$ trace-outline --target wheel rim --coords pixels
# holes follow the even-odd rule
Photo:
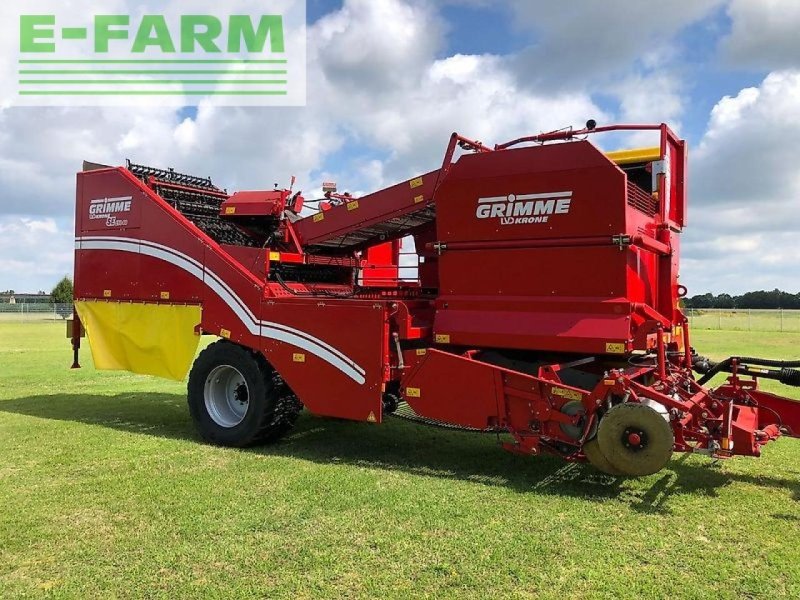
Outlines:
[[[232,428],[238,425],[245,419],[249,405],[249,388],[244,377],[235,367],[223,365],[215,368],[210,372],[205,382],[204,391],[205,407],[212,420],[218,425],[225,428]]]
[[[597,438],[599,449],[613,467],[624,474],[634,476],[643,476],[656,473],[666,466],[673,452],[674,438],[671,426],[660,412],[644,404],[634,403],[626,403],[615,406],[604,415],[599,424]]]

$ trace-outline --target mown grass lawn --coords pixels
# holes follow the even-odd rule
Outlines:
[[[678,456],[666,471],[640,480],[618,480],[556,459],[516,457],[499,450],[493,437],[430,429],[395,420],[379,427],[302,416],[293,434],[277,445],[243,452],[200,444],[186,413],[183,385],[120,373],[98,373],[92,369],[88,352],[83,353],[84,370],[69,371],[70,350],[61,324],[2,324],[0,335],[0,598],[191,598],[336,597],[737,598],[800,597],[800,441],[785,439],[769,446],[761,459],[738,459],[714,464],[700,457]],[[700,351],[719,357],[733,353],[800,359],[800,335],[696,331],[693,341]]]

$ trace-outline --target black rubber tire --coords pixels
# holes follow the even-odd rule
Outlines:
[[[292,428],[303,407],[285,383],[260,354],[228,341],[221,340],[210,345],[202,351],[195,361],[189,376],[187,389],[189,411],[198,432],[204,440],[214,444],[232,447],[247,447],[277,440]],[[248,408],[243,420],[236,426],[227,428],[216,423],[208,412],[205,402],[205,383],[212,370],[223,365],[234,367],[244,378],[249,389]]]
[[[672,456],[674,445],[674,435],[670,425],[661,414],[646,405],[637,403],[624,403],[615,406],[608,411],[600,421],[597,436],[599,448],[612,467],[629,476],[644,476],[654,474],[666,466]],[[634,427],[643,431],[649,439],[647,447],[635,450],[626,447],[622,440],[624,432],[628,427]]]

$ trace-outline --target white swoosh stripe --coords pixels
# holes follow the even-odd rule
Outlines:
[[[341,371],[362,386],[365,382],[365,370],[340,351],[321,340],[303,331],[284,325],[267,321],[258,321],[243,301],[213,272],[205,268],[197,261],[173,249],[151,242],[125,238],[106,236],[76,238],[76,249],[85,250],[112,250],[142,254],[163,260],[180,268],[203,282],[228,305],[251,334],[291,344],[312,353]]]
[[[154,242],[130,238],[107,236],[88,236],[76,239],[78,248],[83,241],[95,241],[104,242],[108,240],[131,244],[141,247],[147,246],[159,249],[191,263],[205,272],[207,276],[213,278],[214,284],[203,278],[199,278],[224,299],[246,326],[248,326],[248,319],[254,326],[264,326],[274,329],[282,330],[288,333],[307,338],[308,340],[321,346],[351,366],[362,375],[366,374],[363,369],[343,353],[321,340],[305,332],[279,323],[267,321],[259,321],[248,307],[222,279],[209,269],[204,269],[203,265],[194,259],[172,248]],[[172,262],[162,256],[153,254],[148,251],[143,251],[143,253]],[[259,335],[251,326],[247,328],[254,335]],[[240,310],[237,310],[233,303],[237,304]]]

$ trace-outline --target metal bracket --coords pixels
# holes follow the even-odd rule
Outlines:
[[[433,249],[437,252],[437,254],[441,256],[447,248],[447,244],[445,243],[437,242],[432,245]]]
[[[659,189],[658,184],[658,176],[663,174],[664,176],[668,176],[670,168],[669,157],[665,158],[665,159],[653,162],[651,167],[652,179],[652,189],[657,190]]]
[[[612,244],[617,245],[621,251],[626,247],[632,245],[632,239],[630,235],[622,234],[612,236]]]

